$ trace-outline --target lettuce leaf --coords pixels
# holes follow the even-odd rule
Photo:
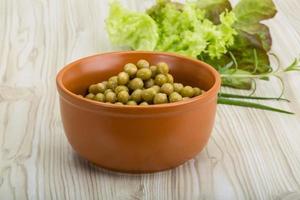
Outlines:
[[[237,18],[237,23],[240,23],[245,25],[246,26],[252,25],[264,20],[274,17],[276,13],[276,8],[272,0],[240,0],[238,4],[235,6],[233,10]]]
[[[106,20],[106,28],[110,39],[113,44],[126,46],[136,50],[154,50],[159,38],[157,26],[154,20],[150,16],[145,13],[136,12],[130,11],[122,7],[118,2],[114,1],[110,6],[109,16]]]
[[[269,60],[268,52],[271,48],[272,42],[270,32],[268,27],[260,22],[273,17],[276,15],[276,9],[272,0],[240,0],[238,4],[232,10],[237,18],[234,27],[238,34],[234,38],[234,45],[230,46],[227,53],[218,59],[211,59],[205,56],[204,60],[214,66],[226,66],[226,64],[232,61],[232,54],[237,62],[237,67],[239,71],[234,72],[245,74],[243,73],[259,74],[268,72],[272,70]],[[235,78],[223,78],[223,85],[224,85],[240,89],[251,89],[251,81],[248,79],[237,78],[233,80]]]
[[[215,24],[220,24],[220,15],[227,10],[227,11],[231,11],[232,9],[230,2],[227,0],[198,0],[197,3],[197,7],[203,10],[205,10],[205,17],[207,18]]]
[[[219,15],[219,24],[215,24],[205,17],[205,11],[199,8],[196,3],[188,3],[184,4],[176,3],[166,0],[159,0],[156,5],[147,11],[147,13],[142,13],[130,11],[120,6],[119,2],[113,2],[110,7],[110,13],[106,21],[106,25],[110,40],[115,44],[129,47],[136,50],[150,50],[176,52],[185,55],[190,56],[195,58],[203,52],[207,53],[211,58],[219,58],[226,53],[229,46],[233,45],[236,32],[233,26],[235,19],[233,12],[224,12]]]
[[[237,20],[235,24],[235,28],[242,31],[260,38],[264,49],[269,52],[272,44],[270,32],[268,27],[260,22],[274,17],[277,11],[275,6],[272,0],[241,0],[236,6],[233,10],[237,18]]]
[[[206,17],[207,12],[201,8],[199,3],[188,3],[184,4],[176,3],[166,0],[159,0],[157,4],[148,10],[147,12],[152,19],[154,19],[158,26],[160,38],[156,47],[155,50],[162,51],[170,51],[175,52],[189,56],[196,57],[202,53],[207,53],[212,58],[218,58],[227,52],[228,47],[233,44],[233,36],[237,33],[232,27],[235,20],[234,13],[225,11],[218,15],[219,24],[215,24]],[[201,4],[201,6],[213,7],[213,5],[208,3],[206,4]]]
[[[170,0],[157,0],[156,4],[145,12],[134,12],[121,7],[120,4],[115,2],[111,4],[109,16],[106,21],[107,31],[112,42],[117,45],[126,46],[135,50],[149,50],[174,52],[200,59],[212,65],[222,74],[244,74],[259,74],[271,71],[268,53],[270,51],[272,43],[270,32],[268,27],[260,21],[272,18],[276,13],[276,9],[272,0],[240,0],[238,4],[233,8],[228,0],[198,0],[193,3],[189,2],[184,4],[173,2]],[[251,89],[251,79],[226,76],[223,80],[223,86],[227,86],[242,89]],[[234,65],[228,65],[234,62]]]

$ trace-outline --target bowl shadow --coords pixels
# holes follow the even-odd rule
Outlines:
[[[91,162],[87,160],[79,155],[73,150],[72,155],[72,160],[74,164],[75,165],[79,165],[80,169],[86,172],[92,172],[97,174],[106,175],[118,178],[125,177],[140,179],[142,176],[161,175],[172,173],[178,170],[186,165],[188,165],[189,161],[187,161],[176,167],[168,169],[162,170],[164,171],[144,172],[138,173],[122,172],[113,170],[102,167]]]

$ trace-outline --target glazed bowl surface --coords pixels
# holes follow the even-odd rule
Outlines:
[[[56,81],[60,99],[60,110],[65,133],[70,144],[78,154],[96,165],[109,169],[123,172],[140,173],[159,171],[175,167],[194,157],[204,148],[208,141],[214,124],[217,102],[217,96],[220,86],[220,76],[214,68],[201,61],[170,53],[135,51],[124,51],[99,54],[78,60],[66,66],[58,73]],[[78,94],[85,95],[89,85],[95,83],[103,81],[123,70],[123,66],[127,63],[135,63],[140,59],[145,59],[151,63],[166,62],[170,67],[170,73],[174,76],[175,82],[180,82],[187,85],[197,86],[205,90],[204,94],[187,100],[174,103],[146,106],[124,106],[98,102],[82,98]]]

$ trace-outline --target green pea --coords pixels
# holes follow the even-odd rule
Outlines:
[[[128,92],[126,91],[122,91],[118,93],[117,96],[118,101],[124,103],[124,104],[128,102],[129,98],[130,97]]]
[[[106,87],[107,87],[107,85],[108,81],[102,81],[101,83]]]
[[[160,92],[164,93],[168,95],[170,95],[174,90],[173,85],[170,83],[165,83],[161,86],[160,91]]]
[[[112,76],[114,77],[109,78],[107,85],[107,88],[114,90],[118,85],[118,77],[116,76]]]
[[[175,83],[173,84],[174,90],[174,91],[180,93],[184,86],[182,85],[184,84],[179,83]]]
[[[85,98],[92,100],[94,99],[95,95],[92,93],[90,93],[86,95]]]
[[[108,81],[109,82],[110,81],[118,83],[118,77],[117,76],[113,76],[109,78]]]
[[[169,70],[169,65],[168,67],[167,63],[163,62],[161,62],[157,64],[158,69],[158,73],[164,74],[168,74]]]
[[[136,78],[132,79],[129,83],[129,85],[128,85],[131,90],[142,89],[144,85],[143,81],[141,81],[143,80],[139,78]]]
[[[99,92],[96,84],[92,84],[91,86],[90,84],[88,91],[90,92],[88,93],[97,94]]]
[[[93,84],[89,86],[89,92],[95,94],[99,93],[103,93],[106,89],[106,85],[103,83],[96,83],[98,84]]]
[[[153,88],[149,88],[142,91],[142,99],[147,102],[152,102],[154,97],[156,93],[156,92]]]
[[[158,74],[157,76],[156,74],[155,80],[155,84],[161,86],[165,83],[167,82],[167,77],[163,74]]]
[[[178,93],[176,92],[174,92],[170,94],[169,97],[169,101],[172,102],[177,102],[182,100],[182,96]]]
[[[160,90],[160,86],[156,85],[154,85],[150,88],[153,88],[157,94]]]
[[[158,67],[154,65],[150,66],[150,69],[152,73],[152,78],[153,78],[157,75],[158,71]]]
[[[108,79],[108,81],[104,81],[100,83],[90,85],[88,89],[89,93],[84,98],[95,100],[101,102],[114,103],[118,105],[135,105],[139,104],[140,105],[159,104],[171,102],[176,102],[188,99],[194,96],[202,95],[202,91],[199,87],[184,86],[180,83],[174,83],[174,77],[169,72],[169,68],[168,64],[164,62],[160,62],[156,65],[150,66],[149,62],[141,58],[136,64],[130,63],[124,65],[124,71],[120,72],[117,76],[113,76]]]
[[[124,71],[132,78],[136,75],[137,71],[138,70],[136,65],[132,63],[129,63],[124,66]]]
[[[155,94],[153,101],[154,104],[160,104],[167,103],[168,102],[168,98],[166,94],[162,93],[159,93]]]
[[[192,87],[190,86],[185,86],[181,91],[181,95],[184,97],[193,97],[194,92]]]
[[[201,94],[201,92],[200,88],[196,87],[193,88],[194,96],[197,96]]]
[[[137,62],[137,66],[139,69],[144,68],[149,68],[150,65],[149,62],[143,59],[142,59]]]
[[[136,76],[137,78],[141,78],[143,80],[147,80],[151,78],[152,73],[150,69],[148,68],[142,68],[138,70]]]
[[[137,103],[135,101],[131,100],[127,102],[127,105],[137,105]]]
[[[104,102],[105,100],[105,95],[101,93],[99,93],[95,95],[94,100],[101,102]]]
[[[138,105],[145,106],[150,105],[148,103],[144,101],[145,102],[143,102]]]
[[[146,81],[145,82],[144,84],[145,88],[149,88],[153,86],[154,86],[154,80],[152,79],[150,79]]]
[[[116,95],[117,94],[122,91],[127,91],[128,93],[129,90],[126,86],[122,85],[120,85],[116,87],[114,91],[115,91]]]
[[[129,75],[125,72],[120,72],[118,75],[118,84],[121,85],[126,85],[128,83],[129,79]]]
[[[108,89],[104,92],[104,96],[105,95],[109,92],[113,92],[113,90],[112,89]]]
[[[170,74],[165,75],[167,76],[167,81],[168,83],[172,83],[173,84],[174,83],[174,79],[172,75]]]
[[[131,100],[132,100],[138,103],[139,102],[142,100],[142,90],[141,89],[137,89],[133,91],[131,95]]]
[[[99,93],[103,93],[106,89],[106,85],[103,83],[98,83],[96,84],[98,92]]]
[[[117,97],[115,93],[113,92],[107,92],[105,96],[105,98],[106,102],[115,103],[117,99]]]

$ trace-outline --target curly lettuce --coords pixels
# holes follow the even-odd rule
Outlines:
[[[215,24],[205,17],[205,11],[198,7],[196,3],[190,3],[182,4],[161,0],[153,7],[145,13],[141,13],[130,11],[122,7],[116,2],[112,3],[110,9],[110,14],[106,21],[107,28],[110,39],[115,44],[129,47],[136,50],[149,50],[175,52],[195,58],[202,53],[208,54],[211,58],[219,58],[226,53],[229,46],[233,45],[236,32],[233,26],[236,18],[233,12],[223,11],[220,16],[220,24]]]
[[[250,74],[260,74],[272,71],[270,64],[268,53],[270,51],[272,43],[271,36],[269,29],[266,25],[262,24],[261,21],[274,17],[276,13],[276,9],[272,0],[240,0],[236,6],[232,10],[236,18],[233,26],[237,33],[234,37],[234,44],[229,47],[227,53],[222,55],[220,58],[212,58],[206,55],[201,55],[201,58],[206,62],[217,68],[221,74],[225,74],[226,78],[223,77],[222,81],[222,85],[241,89],[252,89],[252,79],[248,78],[235,78],[239,75]],[[233,63],[235,60],[235,65],[229,68],[224,66],[228,65],[229,63]],[[228,1],[226,0],[212,0],[215,1]],[[205,1],[207,0],[199,0],[199,2]],[[230,9],[228,7],[223,9]]]
[[[113,2],[110,6],[109,16],[106,20],[106,25],[110,40],[114,44],[118,45],[127,46],[135,50],[154,50],[159,38],[158,30],[156,22],[148,15],[144,13],[130,11],[124,8],[117,2]]]
[[[210,64],[217,69],[222,75],[226,75],[222,79],[222,85],[242,89],[251,89],[252,85],[252,78],[236,78],[241,74],[259,74],[268,72],[272,70],[268,55],[272,43],[269,28],[260,21],[271,18],[276,14],[276,9],[272,0],[240,0],[237,5],[233,8],[228,0],[199,0],[183,4],[166,0],[157,0],[155,5],[145,12],[137,12],[131,11],[123,7],[116,1],[111,4],[110,9],[110,13],[106,21],[106,25],[110,40],[115,44],[121,46],[125,46],[135,50],[147,50],[173,52],[200,59]]]

